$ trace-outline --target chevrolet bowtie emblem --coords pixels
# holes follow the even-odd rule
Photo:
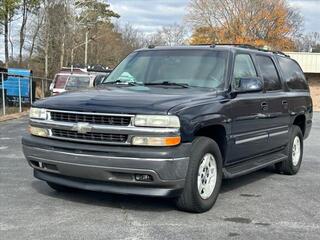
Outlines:
[[[72,128],[73,131],[76,131],[81,134],[85,134],[91,131],[92,130],[92,126],[88,123],[76,123],[78,124],[74,124]]]

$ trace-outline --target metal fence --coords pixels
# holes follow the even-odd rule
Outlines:
[[[53,80],[42,77],[18,75],[14,75],[6,72],[0,72],[0,116],[15,113],[22,112],[28,109],[34,101],[44,98],[51,95],[49,88]]]

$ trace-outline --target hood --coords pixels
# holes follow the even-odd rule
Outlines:
[[[183,104],[187,104],[198,100],[211,98],[216,94],[205,89],[195,88],[183,88],[167,87],[169,88],[157,87],[134,86],[132,87],[115,87],[100,89],[94,89],[82,91],[65,93],[57,96],[50,97],[46,99],[38,101],[32,106],[50,109],[71,111],[90,112],[112,113],[135,114],[167,114],[171,108]]]

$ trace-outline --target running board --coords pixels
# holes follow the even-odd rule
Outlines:
[[[230,166],[223,168],[223,172],[224,178],[233,178],[253,172],[266,167],[273,164],[280,162],[286,159],[287,155],[278,152],[271,154],[255,158]]]

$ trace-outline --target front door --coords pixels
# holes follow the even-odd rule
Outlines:
[[[266,125],[267,119],[266,120],[267,108],[267,102],[265,98],[265,95],[262,91],[257,93],[239,93],[236,97],[231,100],[231,111],[230,116],[232,123],[232,133],[230,137],[230,150],[226,160],[226,164],[232,164],[260,154],[267,150],[268,138],[268,133]],[[240,78],[257,77],[258,75],[256,68],[252,60],[252,55],[245,53],[238,53],[235,57],[232,85],[233,89],[237,88]]]

